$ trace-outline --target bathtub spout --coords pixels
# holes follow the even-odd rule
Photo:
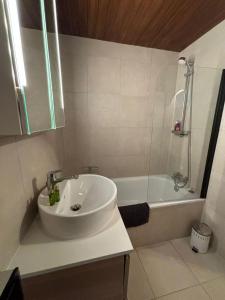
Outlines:
[[[177,192],[178,192],[180,188],[179,189],[178,185],[175,184],[174,187],[174,191]]]
[[[188,183],[188,179],[189,181],[188,177],[184,176],[179,172],[176,173],[172,175],[172,179],[174,180],[174,189],[177,193],[178,192],[180,188],[184,188]]]

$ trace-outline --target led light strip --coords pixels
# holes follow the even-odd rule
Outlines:
[[[59,45],[58,28],[57,15],[56,2],[57,1],[53,0],[53,3],[54,19],[55,26],[56,40],[57,58],[58,64],[59,79],[60,83],[60,101],[61,107],[64,111],[64,104],[63,91],[62,76],[61,67],[60,52]]]
[[[56,129],[55,112],[54,101],[52,83],[51,68],[50,63],[49,50],[48,46],[47,29],[46,24],[45,7],[44,0],[40,0],[40,4],[42,17],[42,25],[43,39],[45,51],[45,60],[47,76],[48,84],[48,90],[50,114],[51,125],[51,129]]]
[[[17,0],[2,0],[6,28],[8,39],[9,52],[12,66],[12,74],[14,81],[15,86],[17,90],[19,97],[22,96],[23,106],[23,110],[25,117],[26,134],[31,134],[31,130],[29,122],[29,118],[27,109],[27,105],[25,91],[25,86],[27,85],[23,52],[21,38],[20,26],[18,14]]]
[[[10,25],[10,29],[12,40],[14,57],[15,59],[16,71],[18,83],[20,88],[24,87],[27,83],[26,78],[24,60],[22,47],[21,36],[20,27],[18,13],[17,1],[15,0],[6,0],[6,4],[8,15]]]

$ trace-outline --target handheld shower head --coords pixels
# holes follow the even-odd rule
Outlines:
[[[179,57],[178,62],[179,65],[185,65],[187,68],[187,74],[186,72],[185,76],[188,76],[192,74],[193,72],[193,67],[194,61],[192,59],[188,60],[184,57]]]
[[[178,62],[178,64],[183,65],[187,64],[186,63],[186,58],[184,57],[179,57]]]

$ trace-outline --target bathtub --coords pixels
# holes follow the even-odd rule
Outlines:
[[[122,206],[127,205],[148,202],[151,210],[150,213],[150,218],[148,223],[137,227],[128,228],[128,233],[132,242],[135,247],[152,244],[186,236],[190,234],[193,223],[200,220],[205,199],[199,199],[199,195],[188,191],[187,189],[180,189],[177,193],[174,189],[174,183],[171,177],[167,175],[154,175],[150,176],[131,177],[123,178],[114,178],[113,180],[117,186],[117,192],[118,206]]]
[[[123,178],[115,178],[114,181],[116,183],[118,192],[118,205],[121,206],[140,203],[147,202],[153,207],[173,202],[180,202],[187,200],[195,199],[199,198],[198,194],[190,192],[186,188],[180,189],[177,193],[174,189],[174,183],[171,177],[167,175],[154,175],[150,176],[131,177]]]
[[[121,206],[140,203],[144,202],[148,202],[150,209],[150,215],[149,222],[140,226],[128,228],[128,233],[134,247],[149,245],[183,237],[190,235],[192,226],[196,221],[200,221],[203,207],[205,199],[199,199],[199,194],[191,193],[186,189],[180,189],[177,193],[174,189],[174,183],[171,177],[167,175],[153,175],[151,176],[130,177],[122,178],[115,178],[113,179],[117,187],[117,192],[118,206]]]

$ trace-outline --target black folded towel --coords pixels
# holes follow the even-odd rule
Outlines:
[[[126,228],[131,227],[142,225],[148,222],[149,218],[150,210],[148,203],[143,203],[139,204],[124,206],[119,207],[119,210],[124,223],[126,227]]]

